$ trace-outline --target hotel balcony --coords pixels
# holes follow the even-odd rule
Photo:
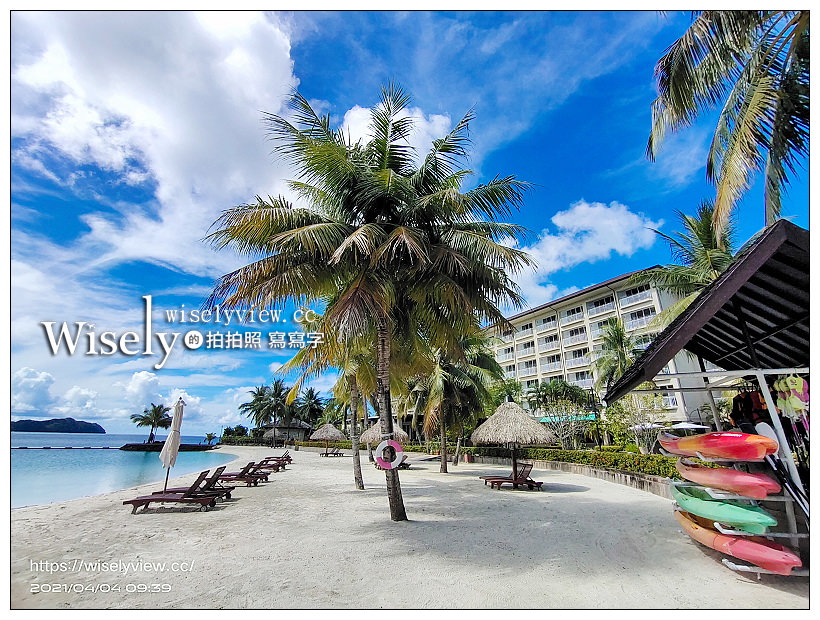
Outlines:
[[[652,299],[652,294],[651,290],[641,291],[641,292],[626,296],[620,298],[620,305],[623,306],[629,305],[645,300]]]
[[[508,379],[514,379],[516,378],[516,374],[515,371],[506,371],[504,374],[505,378]]]
[[[561,344],[556,340],[544,343],[539,343],[538,348],[539,353],[542,353],[559,349]]]
[[[507,353],[505,354],[499,353],[497,354],[496,355],[496,361],[500,363],[503,362],[510,361],[514,359],[514,354],[512,353]]]
[[[532,335],[533,333],[533,328],[526,328],[528,329],[521,330],[516,332],[515,337],[519,338]]]
[[[588,307],[587,314],[590,318],[608,312],[615,310],[615,304],[614,300],[606,304],[600,306]]]
[[[630,331],[646,327],[650,322],[654,319],[655,315],[650,316],[646,316],[626,321],[624,324],[626,330]]]
[[[590,365],[590,359],[589,355],[583,355],[585,356],[565,360],[565,364],[566,368],[574,368],[582,366]]]
[[[533,376],[537,374],[537,367],[533,367],[529,368],[518,368],[518,378],[522,378],[530,376]]]
[[[594,379],[589,378],[587,379],[578,379],[569,381],[569,383],[573,384],[582,388],[587,389],[594,387]]]
[[[582,321],[584,318],[584,312],[576,313],[569,315],[562,315],[561,320],[562,325],[567,325],[573,323]]]
[[[562,364],[561,360],[556,362],[542,362],[540,366],[540,370],[542,373],[553,372],[562,369]]]
[[[508,333],[506,334],[502,334],[497,336],[501,341],[506,342],[510,342],[512,341],[514,337],[514,333]]]
[[[567,346],[575,344],[587,342],[587,333],[582,333],[584,334],[580,334],[572,336],[565,336],[563,339],[563,345]]]
[[[539,333],[553,329],[556,329],[558,325],[557,321],[552,321],[545,323],[536,325],[536,329]]]
[[[516,350],[516,354],[519,358],[522,357],[526,357],[531,356],[536,354],[536,349],[533,345],[533,347],[524,348],[520,348]]]

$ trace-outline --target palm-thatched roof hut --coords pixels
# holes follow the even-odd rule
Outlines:
[[[379,444],[382,440],[381,426],[379,421],[369,427],[360,437],[360,442],[370,444]],[[409,435],[398,426],[394,424],[393,439],[402,444],[403,444],[409,440]]]
[[[517,404],[513,402],[504,402],[497,408],[495,413],[477,428],[471,435],[471,442],[476,443],[500,443],[508,445],[512,449],[513,471],[513,476],[517,468],[515,449],[517,445],[547,443],[554,440],[553,434],[543,425],[535,421]]]
[[[328,441],[341,441],[347,439],[345,435],[331,423],[327,423],[318,429],[310,436],[310,440],[320,441],[323,440],[326,442],[326,454],[328,447]]]

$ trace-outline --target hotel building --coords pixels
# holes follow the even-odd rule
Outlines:
[[[658,332],[648,326],[656,315],[674,302],[675,298],[649,285],[637,285],[630,282],[631,272],[509,317],[514,330],[505,332],[494,329],[493,333],[501,340],[495,349],[496,359],[505,371],[506,378],[519,381],[525,394],[541,382],[562,379],[586,389],[593,389],[597,376],[592,364],[602,345],[603,327],[607,320],[620,316],[628,333],[638,336],[639,348],[646,348]],[[663,409],[660,415],[670,421],[696,421],[712,418],[696,411],[707,401],[698,393],[674,393],[675,387],[696,387],[694,383],[681,386],[681,380],[670,377],[668,381],[662,380],[662,374],[700,371],[697,360],[681,352],[664,368],[656,381],[657,387],[669,387],[670,391],[662,393]]]

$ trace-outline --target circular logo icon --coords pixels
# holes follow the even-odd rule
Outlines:
[[[186,333],[183,340],[184,345],[189,349],[197,349],[201,347],[204,343],[204,338],[202,334],[198,331],[193,330]]]

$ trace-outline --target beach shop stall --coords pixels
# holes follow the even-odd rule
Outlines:
[[[735,392],[732,422],[743,433],[771,436],[777,443],[777,452],[765,458],[784,490],[782,496],[768,496],[766,502],[780,502],[785,514],[786,532],[766,533],[767,540],[789,539],[793,549],[808,549],[809,511],[808,501],[809,363],[809,232],[785,220],[781,220],[767,228],[747,245],[728,269],[699,295],[692,304],[663,331],[605,395],[604,401],[611,404],[631,391],[656,391],[645,385],[657,378],[681,378],[680,392],[705,391],[711,403],[717,432],[722,430],[712,396],[721,392]],[[659,374],[670,359],[682,349],[699,358],[701,373]],[[724,563],[734,570],[761,573],[776,572],[723,559]],[[707,500],[744,500],[706,490],[711,492]],[[744,532],[730,531],[729,536],[742,537]],[[795,570],[788,574],[805,575],[806,570]],[[743,469],[742,465],[729,462],[736,469]],[[718,534],[725,534],[718,523]]]

